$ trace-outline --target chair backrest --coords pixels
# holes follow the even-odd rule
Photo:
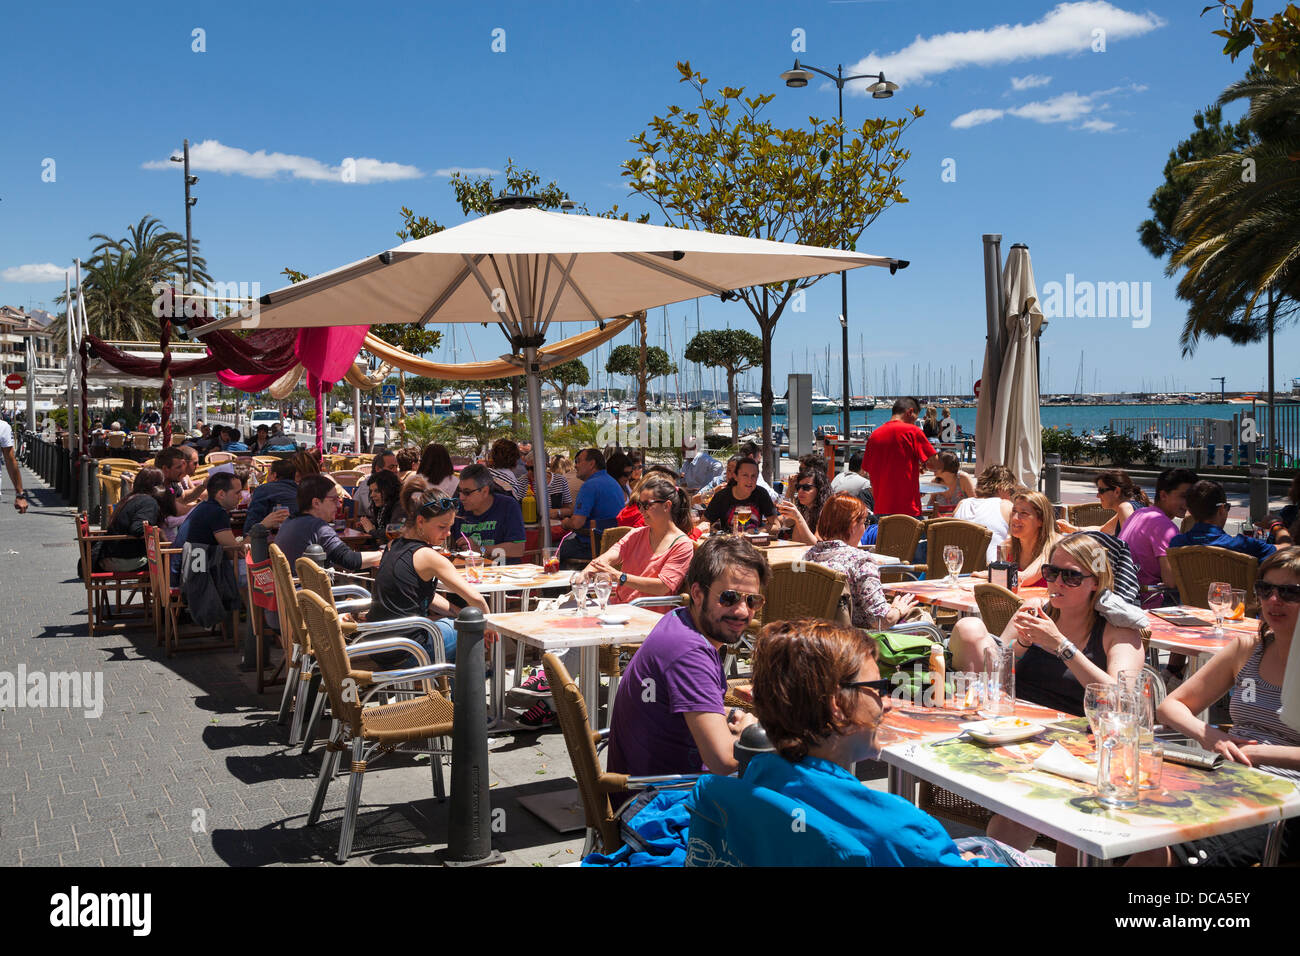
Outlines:
[[[603,553],[613,546],[620,539],[633,530],[631,527],[623,526],[616,526],[616,527],[605,529],[601,534],[599,550],[597,554]]]
[[[105,527],[111,520],[111,513],[121,501],[121,487],[120,475],[106,474],[99,474],[99,479],[101,487],[103,505],[107,510],[105,521]]]
[[[297,590],[294,585],[292,570],[284,553],[276,544],[270,544],[270,559],[280,617],[282,632],[287,625],[290,639],[301,646],[305,654],[311,654],[311,645],[308,633],[305,629],[296,596]]]
[[[877,553],[895,557],[905,562],[912,562],[921,538],[923,526],[921,520],[905,515],[889,515],[880,518],[876,542]]]
[[[215,451],[207,453],[206,460],[208,465],[225,464],[233,461],[235,457],[233,453],[222,451]]]
[[[365,477],[360,470],[353,469],[330,472],[330,477],[339,485],[352,492],[358,487]]]
[[[691,817],[685,866],[870,866],[871,854],[851,830],[813,808],[776,791],[752,785],[744,779],[706,775],[700,778],[687,802]]]
[[[332,584],[327,572],[313,561],[305,557],[299,557],[295,563],[295,568],[302,589],[311,591],[333,606],[334,602],[332,591]]]
[[[131,436],[133,447],[138,450],[148,450],[150,447],[150,437],[147,432],[132,432]]]
[[[271,558],[259,563],[254,563],[250,552],[246,552],[244,556],[247,570],[248,589],[253,606],[273,613],[278,612],[274,573]]]
[[[815,562],[798,560],[772,563],[772,572],[765,593],[766,601],[762,610],[764,623],[809,618],[832,621],[836,618],[847,579],[845,574]]]
[[[1166,553],[1178,592],[1180,602],[1189,606],[1208,608],[1208,588],[1211,583],[1226,582],[1234,588],[1245,590],[1248,597],[1252,594],[1259,564],[1258,559],[1251,555],[1211,546],[1188,546],[1168,549]]]
[[[117,449],[124,448],[126,443],[126,434],[123,432],[115,432],[108,432],[108,447]]]
[[[963,563],[959,573],[966,574],[987,568],[987,549],[992,536],[992,529],[973,522],[956,519],[935,519],[926,524],[927,545],[927,578],[945,577],[947,570],[943,556],[943,548],[949,545],[955,545],[961,548],[963,553]]]
[[[99,459],[97,463],[100,470],[103,473],[116,475],[124,471],[130,471],[134,472],[140,468],[140,463],[131,459],[113,458],[106,458],[104,459]]]
[[[554,705],[578,784],[587,827],[597,833],[604,853],[611,853],[622,844],[620,828],[608,795],[609,791],[601,786],[602,773],[596,748],[597,735],[592,732],[588,720],[588,711],[583,696],[561,661],[554,654],[546,653],[543,660]],[[617,775],[606,775],[606,779],[617,779]]]
[[[170,444],[173,446],[179,446],[185,443],[186,437],[183,433],[177,433],[172,435]]]
[[[974,586],[974,594],[981,619],[990,634],[999,635],[1004,631],[1011,618],[1023,603],[1023,599],[1013,592],[999,585],[988,583],[979,583]]]
[[[311,634],[312,646],[322,679],[329,697],[332,712],[335,718],[349,725],[354,736],[362,734],[360,696],[356,691],[357,678],[352,677],[338,615],[332,604],[311,591],[303,590],[298,592],[297,599],[306,630]],[[354,682],[347,693],[344,689],[347,680]]]
[[[162,591],[161,558],[161,550],[162,546],[160,530],[146,522],[143,527],[146,555],[146,562],[151,590],[154,600],[161,605],[166,603],[166,594]]]
[[[1106,508],[1098,501],[1093,501],[1067,506],[1068,522],[1077,527],[1100,527],[1116,514],[1114,510]]]

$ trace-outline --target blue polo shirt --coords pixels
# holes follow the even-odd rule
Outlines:
[[[1251,538],[1246,538],[1240,535],[1227,535],[1223,529],[1213,524],[1198,521],[1185,533],[1177,535],[1170,541],[1169,548],[1192,546],[1211,546],[1252,555],[1261,561],[1273,554],[1276,550],[1276,546]]]
[[[578,493],[573,514],[588,519],[587,527],[602,531],[617,524],[617,516],[627,503],[621,484],[603,469],[595,472],[584,481]]]

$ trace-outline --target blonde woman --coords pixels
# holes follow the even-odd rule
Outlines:
[[[1022,491],[1012,496],[1009,522],[1009,560],[1017,564],[1021,586],[1038,586],[1043,584],[1042,565],[1059,537],[1053,521],[1053,507],[1045,495],[1038,492]],[[972,576],[987,578],[987,572],[977,572]]]

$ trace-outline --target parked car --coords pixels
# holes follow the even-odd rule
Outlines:
[[[261,425],[265,425],[272,430],[276,424],[280,424],[283,429],[284,424],[280,410],[272,408],[256,408],[249,413],[249,428],[250,434],[255,434],[257,428]]]

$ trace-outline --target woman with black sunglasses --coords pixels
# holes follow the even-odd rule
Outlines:
[[[390,543],[381,560],[372,591],[373,602],[367,620],[380,621],[416,615],[430,616],[441,635],[448,661],[455,662],[456,635],[451,618],[460,612],[443,595],[436,593],[440,581],[466,604],[487,613],[489,608],[484,598],[460,573],[449,559],[434,549],[447,540],[457,513],[455,499],[443,497],[418,475],[408,479],[402,490],[401,503],[407,517],[402,536]],[[418,641],[425,636],[421,631],[409,635]]]
[[[813,545],[820,540],[815,532],[823,507],[831,495],[830,483],[825,472],[815,469],[801,469],[791,486],[793,493],[776,501],[776,508],[782,519],[782,528],[777,535],[782,539]]]
[[[644,525],[625,534],[613,546],[590,562],[586,571],[610,574],[615,586],[614,603],[625,603],[639,597],[679,594],[687,570],[694,555],[694,545],[681,526],[689,524],[689,503],[686,495],[670,477],[657,473],[650,473],[640,483],[632,496],[644,519]]]
[[[1061,519],[1057,519],[1056,526],[1063,533],[1071,533],[1083,530],[1098,530],[1103,533],[1118,536],[1123,526],[1137,509],[1150,506],[1150,501],[1140,487],[1123,470],[1116,469],[1100,472],[1095,481],[1099,502],[1104,507],[1116,513],[1100,526],[1093,528],[1078,528]]]
[[[1300,547],[1287,547],[1277,551],[1261,564],[1254,590],[1260,609],[1260,627],[1257,635],[1237,637],[1162,702],[1156,715],[1161,723],[1182,732],[1231,761],[1256,767],[1300,784],[1300,732],[1279,719],[1282,685],[1300,612]],[[1142,862],[1184,865],[1195,860],[1198,866],[1251,865],[1262,858],[1268,827],[1259,827],[1157,851],[1155,859]],[[1228,693],[1231,733],[1213,726],[1195,716]],[[1300,824],[1293,820],[1284,827],[1281,862],[1300,862]]]

